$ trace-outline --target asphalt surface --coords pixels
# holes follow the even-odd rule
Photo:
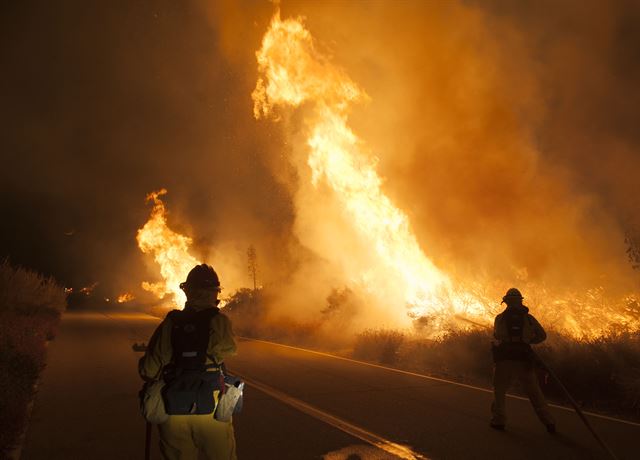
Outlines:
[[[409,458],[454,459],[608,459],[574,413],[557,408],[551,409],[558,422],[558,435],[549,435],[535,417],[527,401],[508,399],[509,422],[507,432],[496,432],[487,427],[491,394],[485,391],[302,350],[263,342],[240,339],[238,355],[227,362],[229,368],[256,385],[246,387],[244,410],[234,418],[239,458],[244,459],[382,459],[397,458],[387,452],[397,447]],[[131,351],[133,343],[148,340],[159,320],[142,314],[95,313],[65,313],[58,338],[50,345],[48,363],[42,377],[22,455],[23,459],[143,459],[145,424],[138,412],[137,393],[141,385],[137,372],[138,353]],[[640,426],[589,416],[591,423],[621,459],[637,459]],[[157,433],[154,429],[151,458],[158,459]]]

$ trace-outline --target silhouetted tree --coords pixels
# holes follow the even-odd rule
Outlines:
[[[640,231],[634,227],[633,229],[627,230],[625,237],[625,242],[627,246],[627,250],[626,251],[630,262],[633,268],[640,271]]]
[[[253,245],[250,245],[247,251],[248,263],[248,271],[249,275],[252,279],[253,283],[253,289],[255,293],[257,286],[257,256],[255,248]]]

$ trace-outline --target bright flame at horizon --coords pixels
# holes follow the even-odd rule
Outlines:
[[[173,231],[167,226],[166,211],[163,201],[159,197],[167,193],[166,188],[147,194],[146,201],[154,202],[149,220],[145,224],[138,232],[136,237],[140,250],[146,254],[152,254],[156,263],[158,263],[163,280],[156,283],[142,282],[142,288],[154,294],[162,300],[169,294],[172,298],[172,302],[176,305],[182,305],[186,300],[186,296],[179,286],[186,278],[190,270],[199,263],[197,259],[191,255],[190,250],[192,239]]]
[[[135,297],[133,294],[129,293],[122,293],[124,294],[120,294],[117,298],[117,303],[124,303],[129,302],[135,299]]]

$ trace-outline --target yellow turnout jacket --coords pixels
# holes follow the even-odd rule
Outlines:
[[[170,317],[166,317],[157,328],[151,338],[145,354],[139,361],[139,374],[145,380],[152,380],[160,378],[163,367],[171,362],[173,352],[171,342],[171,337],[172,323]],[[220,312],[212,317],[210,325],[210,336],[207,350],[207,354],[215,358],[217,364],[222,364],[224,359],[236,353],[236,345],[233,334],[231,322],[228,317]],[[206,363],[211,363],[208,357]]]

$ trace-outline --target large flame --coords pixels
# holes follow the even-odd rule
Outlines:
[[[164,189],[150,193],[147,197],[147,201],[154,202],[150,218],[137,234],[138,245],[142,252],[152,254],[155,261],[159,266],[163,281],[155,283],[143,282],[142,288],[151,292],[161,299],[168,295],[172,297],[173,304],[182,305],[186,299],[184,292],[179,287],[180,283],[184,281],[192,268],[199,263],[196,258],[191,255],[190,250],[192,242],[191,238],[175,232],[168,227],[166,217],[166,209],[160,197],[168,192]]]
[[[309,128],[308,142],[309,152],[307,163],[312,173],[312,182],[316,187],[322,179],[329,185],[360,238],[364,239],[375,254],[374,268],[363,263],[354,270],[366,275],[365,288],[382,298],[403,299],[409,309],[409,316],[449,317],[458,313],[479,312],[482,306],[469,295],[461,296],[455,294],[450,280],[422,251],[411,228],[407,215],[397,208],[380,188],[382,182],[375,169],[376,159],[364,153],[363,143],[348,125],[348,113],[352,103],[367,100],[367,95],[342,70],[333,64],[315,48],[312,36],[299,19],[281,20],[277,12],[257,54],[260,76],[253,94],[254,113],[257,118],[273,114],[275,106],[297,107],[305,103],[312,103],[312,113],[305,118]],[[352,278],[357,279],[359,275],[353,272]]]
[[[294,161],[310,185],[302,185],[305,191],[310,188],[315,198],[302,198],[297,209],[311,215],[311,222],[302,222],[302,232],[317,227],[303,243],[309,243],[345,277],[352,287],[359,287],[376,299],[385,312],[391,311],[398,323],[407,324],[411,318],[428,318],[419,322],[436,334],[445,332],[460,319],[489,325],[500,307],[496,301],[497,293],[507,288],[502,282],[496,290],[485,280],[458,280],[447,274],[428,257],[411,228],[408,216],[384,193],[381,179],[376,170],[377,159],[367,151],[365,144],[349,126],[349,112],[352,104],[368,100],[368,96],[350,77],[317,49],[301,18],[282,20],[277,12],[263,40],[261,49],[256,53],[260,75],[253,95],[255,116],[278,118],[278,109],[300,108],[306,128],[306,144],[304,164]],[[534,299],[535,312],[544,323],[577,337],[595,337],[618,327],[636,330],[640,327],[640,300],[634,294],[611,301],[598,286],[583,293],[548,293],[545,287],[528,283],[524,277],[521,286],[529,299]],[[186,299],[179,286],[197,261],[190,253],[191,239],[175,232],[167,226],[165,206],[159,197],[166,193],[165,189],[150,194],[146,199],[154,203],[150,218],[137,235],[140,250],[151,254],[159,265],[163,281],[156,283],[143,283],[143,287],[161,298],[169,295],[177,305]],[[396,308],[402,303],[407,308]]]
[[[318,50],[310,33],[305,27],[301,18],[282,20],[277,12],[256,54],[260,76],[252,96],[255,118],[270,117],[279,120],[278,108],[301,108],[306,126],[307,166],[310,170],[310,179],[318,195],[327,185],[332,192],[331,198],[337,202],[342,216],[330,215],[333,221],[343,220],[349,223],[339,231],[355,233],[351,241],[362,242],[366,250],[350,248],[347,256],[325,245],[322,255],[340,267],[351,282],[359,285],[387,305],[397,304],[400,298],[409,310],[395,308],[403,319],[421,317],[428,319],[434,333],[443,332],[456,319],[471,319],[489,325],[499,308],[493,292],[488,296],[480,280],[465,283],[455,282],[429,259],[420,246],[411,228],[407,215],[395,206],[382,190],[382,181],[376,171],[376,158],[367,152],[364,143],[349,127],[349,111],[352,104],[369,99],[366,93],[343,71]],[[604,304],[602,299],[590,298],[590,290],[583,295],[570,294],[544,295],[545,309],[535,311],[548,323],[576,337],[595,337],[619,326],[630,329],[640,328],[640,314],[637,297],[631,296]],[[528,292],[544,292],[544,287],[527,286]],[[318,222],[323,228],[328,229],[326,222]]]

